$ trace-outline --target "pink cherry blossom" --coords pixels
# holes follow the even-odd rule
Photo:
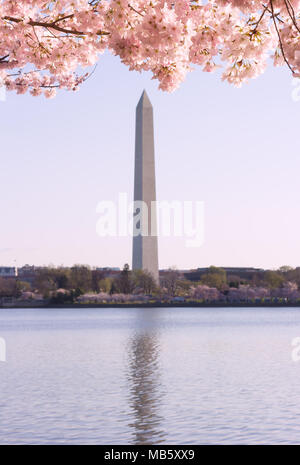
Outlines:
[[[276,66],[286,64],[295,77],[300,75],[300,0],[214,0],[193,1],[187,0],[136,0],[21,0],[17,2],[10,0],[1,0],[0,5],[0,81],[9,90],[22,94],[28,91],[35,96],[43,94],[47,97],[53,97],[58,89],[76,90],[86,79],[102,53],[106,50],[119,57],[130,70],[151,72],[154,79],[158,80],[160,89],[171,92],[179,86],[194,67],[199,66],[206,72],[212,72],[216,69],[223,69],[222,79],[238,86],[264,72],[271,56]],[[82,75],[83,68],[89,69]]]

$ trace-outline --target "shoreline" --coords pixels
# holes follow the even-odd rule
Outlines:
[[[258,303],[210,303],[188,302],[162,303],[109,303],[98,303],[82,304],[78,303],[64,304],[44,304],[38,303],[36,306],[31,303],[27,305],[23,302],[19,304],[21,305],[11,304],[0,305],[0,309],[42,309],[46,308],[61,309],[67,308],[71,309],[82,308],[82,309],[89,308],[143,308],[291,308],[300,307],[300,303],[282,303],[278,302]]]

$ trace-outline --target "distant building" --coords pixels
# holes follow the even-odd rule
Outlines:
[[[116,267],[98,267],[97,266],[96,271],[101,272],[103,273],[103,277],[106,278],[114,278],[120,274],[120,268]]]
[[[118,267],[97,267],[96,270],[99,271],[120,271],[120,268]]]
[[[33,286],[37,275],[37,273],[40,268],[33,265],[29,265],[27,264],[22,267],[18,269],[18,278],[22,281],[29,283],[32,287]]]
[[[18,271],[16,267],[0,267],[0,277],[5,278],[16,278],[18,275]]]
[[[238,276],[242,279],[250,280],[254,276],[263,276],[264,271],[263,269],[247,267],[220,267],[229,275],[234,275]],[[192,270],[188,272],[184,272],[185,278],[192,281],[197,281],[201,280],[201,277],[209,272],[210,268],[206,267],[204,268],[199,268],[195,270]]]

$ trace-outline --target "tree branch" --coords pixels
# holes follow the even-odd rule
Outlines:
[[[252,40],[253,35],[256,33],[257,29],[265,14],[268,9],[269,4],[265,6],[264,7],[263,11],[257,22],[256,21],[255,26],[253,30],[254,31],[251,31],[250,41],[251,40]]]
[[[30,20],[27,24],[31,26],[37,26],[41,27],[50,28],[67,34],[80,35],[87,35],[88,33],[86,32],[69,29],[64,28],[57,25],[58,20],[57,20],[53,22],[43,22]],[[9,17],[11,16],[6,16],[2,19],[9,21],[17,23],[23,22],[23,20],[19,18]],[[108,35],[111,33],[104,31],[99,31],[98,30],[97,35]],[[59,19],[59,20],[66,19],[67,17]]]
[[[285,55],[285,54],[281,38],[276,21],[276,19],[274,15],[273,0],[271,0],[270,3],[272,15],[272,17],[276,31],[278,36],[281,52],[284,60],[287,65],[293,74],[294,74],[294,70],[292,68]]]

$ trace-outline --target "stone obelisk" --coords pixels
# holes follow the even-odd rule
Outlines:
[[[134,203],[135,201],[134,222],[135,232],[133,238],[133,258],[132,269],[139,269],[150,272],[157,283],[159,283],[158,252],[156,206],[154,202],[156,202],[155,168],[154,145],[153,108],[145,90],[138,103],[136,110],[136,129],[135,154]],[[140,207],[138,203],[142,201],[147,207],[146,209]]]

